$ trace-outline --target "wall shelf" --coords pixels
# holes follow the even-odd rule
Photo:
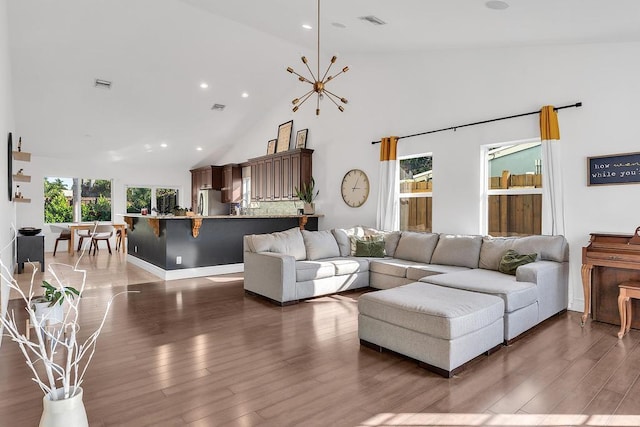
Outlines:
[[[31,182],[31,176],[20,174],[14,174],[13,177],[14,182]]]
[[[19,203],[31,203],[31,199],[25,198],[18,198],[14,197],[14,202]]]
[[[30,162],[31,154],[32,153],[13,151],[13,159],[16,160],[21,161]]]

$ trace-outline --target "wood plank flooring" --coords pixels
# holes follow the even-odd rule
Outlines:
[[[241,274],[167,282],[157,281],[137,282],[147,274],[128,264],[124,255],[109,256],[106,251],[87,261],[89,287],[82,300],[82,332],[87,334],[95,330],[110,296],[125,289],[141,291],[119,296],[112,308],[84,384],[84,401],[91,426],[423,426],[491,425],[495,426],[640,425],[640,331],[633,330],[622,341],[616,338],[617,327],[590,321],[583,329],[579,325],[580,313],[570,312],[554,318],[510,346],[475,361],[456,377],[447,380],[418,367],[414,362],[359,346],[357,334],[357,299],[361,292],[324,297],[282,308],[243,293]],[[42,411],[42,394],[32,380],[16,344],[5,338],[0,349],[0,427],[36,426]]]

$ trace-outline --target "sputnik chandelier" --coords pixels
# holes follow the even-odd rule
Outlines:
[[[301,58],[311,76],[311,80],[299,74],[290,67],[286,68],[288,72],[297,75],[299,81],[312,85],[312,89],[299,98],[292,99],[293,108],[293,112],[297,111],[301,105],[305,102],[315,93],[317,94],[316,111],[316,115],[320,115],[320,102],[324,97],[325,94],[337,107],[343,113],[344,107],[337,102],[345,104],[349,103],[347,99],[336,95],[326,89],[326,84],[330,81],[349,70],[348,66],[344,67],[340,72],[332,76],[328,75],[332,66],[337,60],[336,56],[332,57],[329,65],[321,79],[320,76],[320,0],[317,0],[318,8],[317,37],[317,75],[315,75],[309,66],[307,58],[303,55]]]

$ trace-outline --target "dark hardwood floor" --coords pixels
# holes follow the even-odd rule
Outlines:
[[[490,425],[495,426],[640,425],[640,331],[633,330],[622,341],[617,339],[615,326],[589,321],[583,329],[579,326],[580,313],[569,312],[554,318],[523,338],[489,356],[479,358],[451,380],[439,377],[400,357],[360,347],[357,335],[357,299],[361,292],[324,297],[281,308],[254,297],[245,296],[239,275],[119,286],[96,286],[86,291],[82,303],[82,332],[88,334],[96,328],[110,295],[126,289],[141,291],[119,296],[110,313],[84,384],[84,401],[91,426],[290,426],[443,426]],[[42,409],[42,394],[33,381],[16,344],[5,338],[0,349],[0,427],[37,426]]]

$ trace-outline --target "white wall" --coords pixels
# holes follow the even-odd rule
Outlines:
[[[10,66],[9,60],[8,37],[7,0],[0,0],[0,125],[0,142],[6,147],[8,132],[13,132],[13,113]],[[8,266],[13,265],[12,245],[10,245],[13,233],[9,225],[14,222],[13,213],[13,204],[8,201],[8,180],[6,170],[6,166],[8,159],[7,149],[3,147],[0,151],[0,161],[3,166],[0,178],[0,248],[5,248],[0,254],[3,263]],[[0,316],[4,316],[6,310],[9,294],[9,290],[4,281],[0,286]],[[0,328],[0,344],[2,340],[2,328]]]
[[[190,194],[191,180],[189,171],[181,167],[176,169],[164,166],[155,168],[151,165],[143,165],[133,168],[131,166],[98,158],[87,157],[85,161],[55,159],[32,155],[31,162],[25,165],[25,174],[31,175],[31,183],[20,185],[24,197],[31,198],[31,204],[17,204],[17,227],[30,226],[42,228],[45,235],[45,251],[53,251],[55,239],[60,233],[60,227],[44,224],[44,177],[53,177],[113,179],[113,191],[112,208],[115,215],[111,218],[114,222],[123,223],[123,217],[116,215],[126,212],[126,197],[125,186],[149,186],[156,185],[179,186],[180,206],[190,206]],[[62,242],[58,249],[66,250],[66,242]]]
[[[293,117],[295,130],[309,127],[310,148],[314,148],[314,175],[321,191],[316,208],[327,216],[320,223],[321,229],[356,224],[374,224],[378,185],[378,146],[371,146],[370,141],[389,135],[404,135],[507,115],[537,110],[545,104],[562,105],[583,101],[583,108],[562,110],[559,114],[563,154],[567,238],[571,247],[570,308],[582,311],[583,299],[580,277],[581,249],[594,231],[633,232],[640,223],[638,219],[640,185],[587,187],[586,160],[588,156],[639,151],[638,134],[635,124],[640,114],[640,106],[635,99],[640,91],[640,43],[463,50],[400,54],[378,57],[365,55],[340,58],[350,65],[349,73],[332,83],[336,93],[351,99],[345,113],[339,113],[325,100],[320,118],[315,118],[313,105],[305,105],[297,114],[290,113],[286,105],[277,105],[247,134],[242,136],[222,160],[237,161],[264,153],[267,140],[273,137],[277,125]],[[432,151],[434,160],[433,229],[437,232],[480,233],[480,146],[484,144],[539,137],[538,115],[527,117],[408,139],[399,141],[399,155]],[[353,167],[367,171],[372,183],[372,194],[363,208],[349,209],[340,198],[340,182],[345,172]]]

